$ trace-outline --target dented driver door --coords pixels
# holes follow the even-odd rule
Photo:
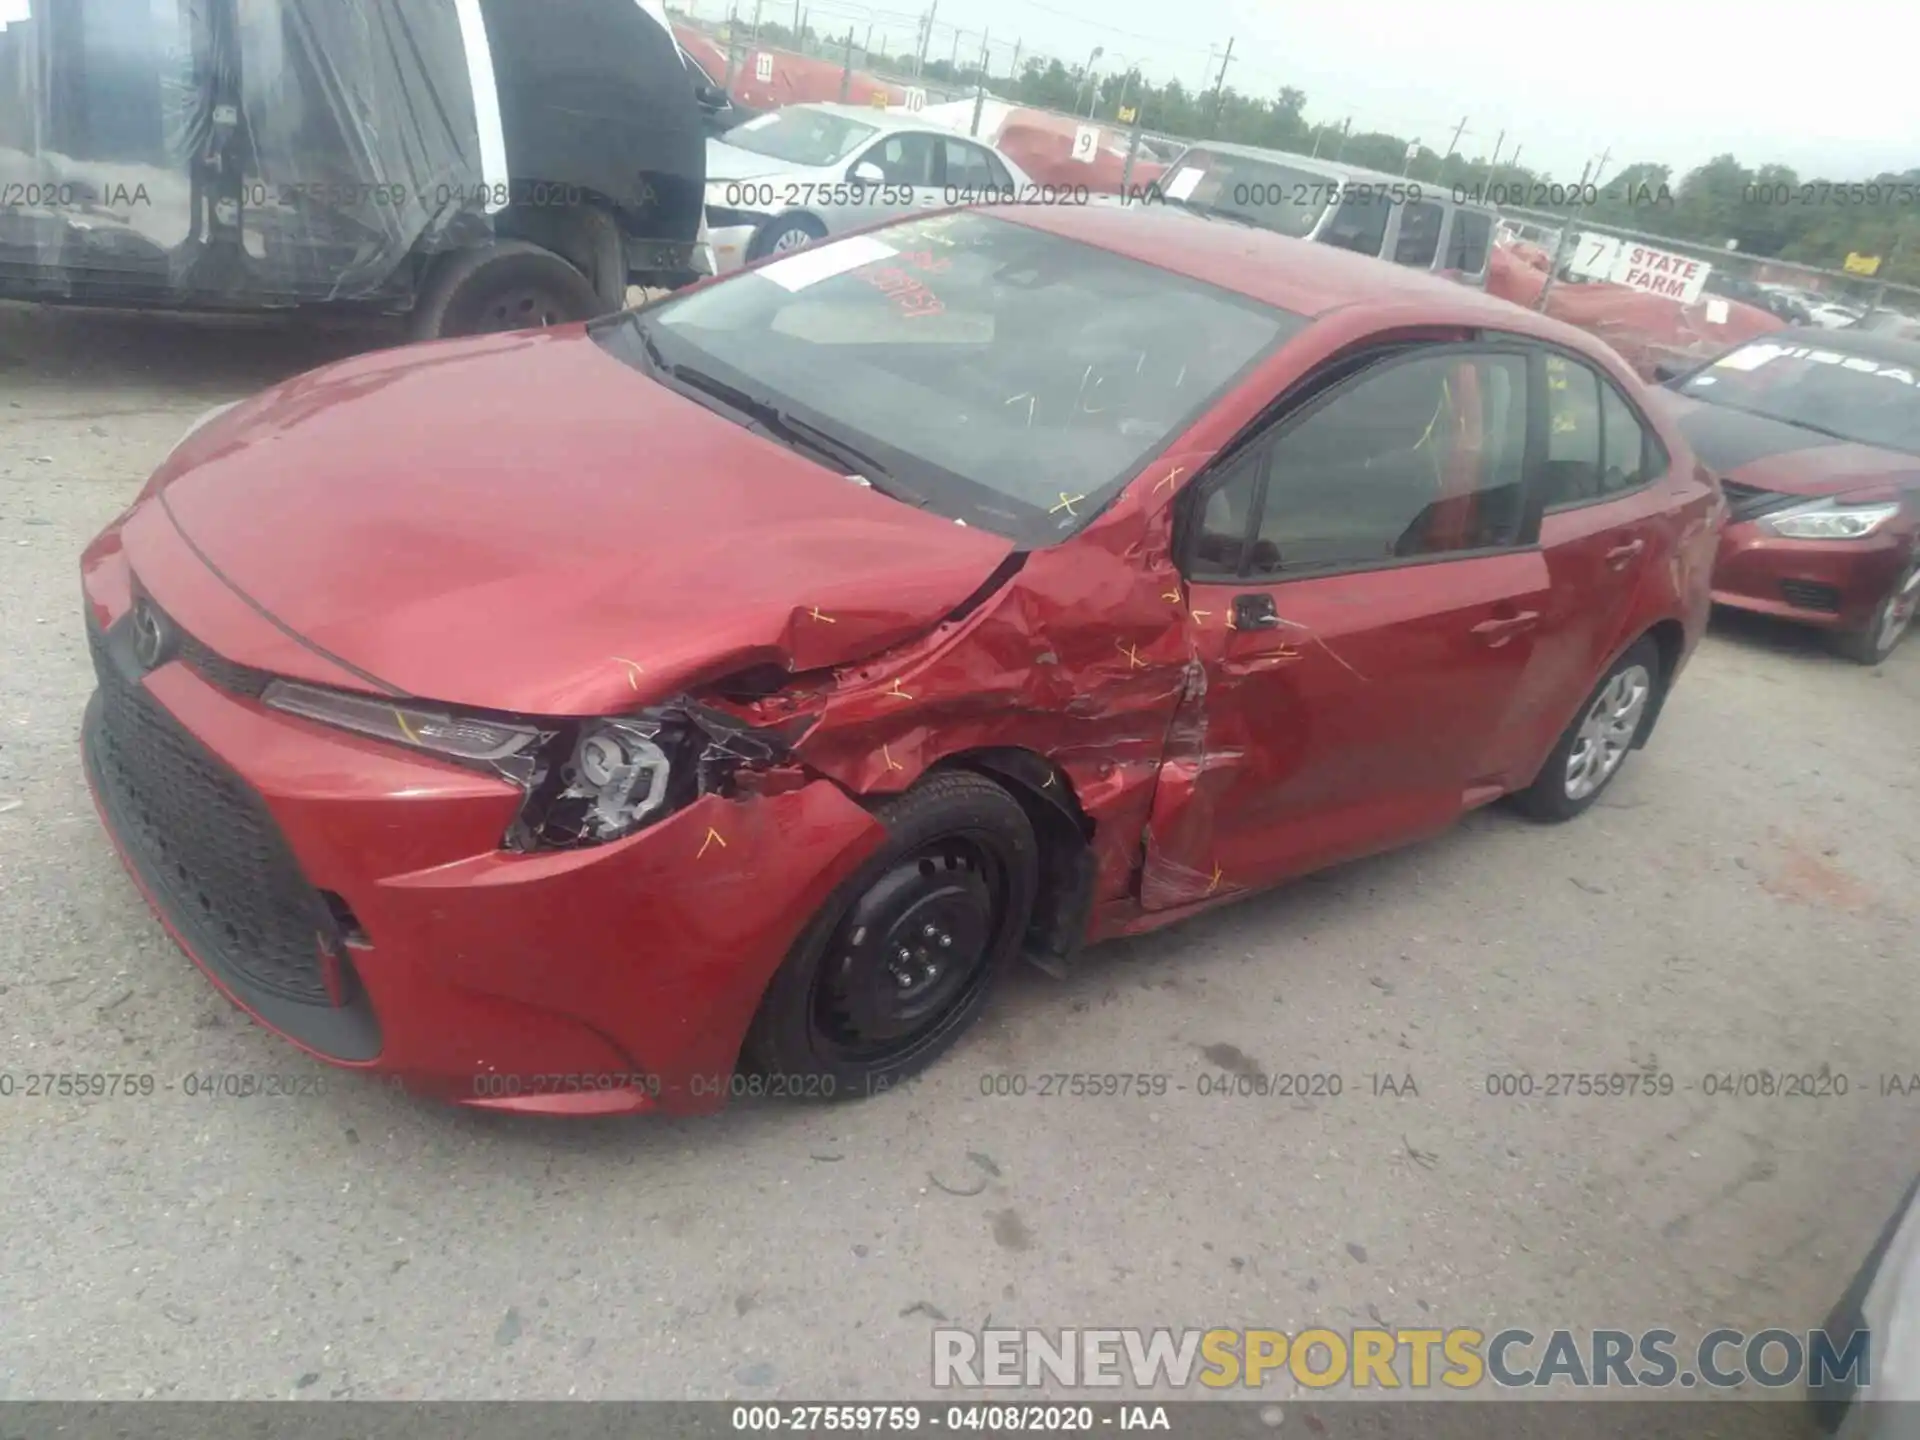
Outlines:
[[[1511,746],[1519,689],[1548,600],[1549,571],[1535,541],[1539,522],[1525,482],[1530,431],[1526,358],[1518,353],[1445,346],[1383,361],[1322,395],[1199,481],[1182,546],[1197,662],[1155,795],[1142,886],[1142,905],[1159,910],[1260,886],[1434,833],[1452,823]]]

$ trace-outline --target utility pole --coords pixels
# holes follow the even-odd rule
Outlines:
[[[1215,94],[1212,118],[1209,125],[1209,137],[1216,128],[1224,105],[1224,81],[1227,70],[1232,61],[1235,38],[1231,36],[1223,56],[1215,86]]]
[[[950,56],[949,65],[950,78],[957,79],[957,61],[961,38],[961,31],[956,28]]]
[[[913,73],[916,80],[920,77],[924,68],[925,56],[930,42],[937,10],[937,0],[934,0],[923,17],[919,43],[916,54]]]
[[[1597,188],[1611,154],[1610,147],[1604,150],[1593,170],[1591,183]]]
[[[1350,132],[1353,117],[1349,116],[1343,123],[1340,134],[1339,140],[1332,158],[1337,162],[1343,152],[1345,144]]]
[[[862,47],[863,65],[867,65],[871,63],[872,48],[873,22],[869,21],[864,42]]]
[[[793,31],[796,49],[801,48],[800,41],[804,33],[800,0],[794,0],[794,18]]]
[[[722,88],[731,94],[737,64],[738,15],[736,6],[730,6],[727,25],[727,59],[725,80]]]
[[[755,0],[755,4],[750,42],[750,47],[757,48],[760,28],[762,6],[765,0]]]
[[[1487,164],[1487,183],[1491,185],[1497,172],[1499,152],[1504,142],[1504,130],[1502,130],[1497,138],[1492,154]]]
[[[844,104],[849,100],[854,46],[854,28],[850,25],[846,40],[839,100]]]
[[[988,32],[984,31],[977,76],[976,101],[973,113],[970,134],[976,137],[979,135],[987,89],[987,78],[989,61]]]
[[[1020,59],[1023,41],[1017,39],[1014,49],[1009,74],[1012,81],[1017,84],[1020,73]]]
[[[1447,166],[1457,150],[1460,138],[1465,134],[1469,117],[1463,116],[1450,141],[1448,149],[1443,156],[1436,178],[1436,184],[1444,181]]]
[[[1561,266],[1566,252],[1572,242],[1574,234],[1574,216],[1570,207],[1560,231],[1560,236],[1540,295],[1534,307],[1538,311],[1543,312]],[[1590,161],[1583,169],[1576,195],[1582,194],[1594,168]]]

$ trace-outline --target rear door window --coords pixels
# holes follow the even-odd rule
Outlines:
[[[1456,208],[1448,238],[1444,268],[1475,276],[1486,268],[1492,227],[1491,217],[1482,212]]]
[[[1321,238],[1325,243],[1357,253],[1376,257],[1380,257],[1393,204],[1391,196],[1381,191],[1367,190],[1351,192],[1346,195],[1329,221]]]
[[[1439,203],[1431,201],[1410,201],[1403,206],[1400,225],[1392,258],[1396,263],[1420,269],[1432,268],[1437,255],[1446,211]]]

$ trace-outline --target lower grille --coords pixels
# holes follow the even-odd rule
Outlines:
[[[1780,588],[1784,599],[1790,604],[1802,609],[1827,613],[1838,613],[1841,607],[1839,593],[1835,587],[1819,583],[1795,580],[1781,581]]]
[[[89,765],[117,835],[169,920],[205,962],[270,995],[304,1005],[333,1006],[321,953],[339,954],[331,919],[317,891],[308,883],[260,797],[149,696],[112,638],[88,628],[100,690],[86,740]]]

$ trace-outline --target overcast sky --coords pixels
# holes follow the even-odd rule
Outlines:
[[[982,27],[991,32],[996,67],[1008,65],[1013,40],[1079,64],[1096,44],[1108,50],[1100,68],[1134,59],[1156,81],[1176,74],[1189,88],[1212,82],[1208,47],[1236,40],[1228,80],[1244,92],[1270,94],[1289,84],[1307,93],[1309,118],[1416,136],[1441,152],[1462,116],[1468,117],[1462,151],[1485,156],[1504,129],[1504,155],[1523,145],[1522,162],[1575,180],[1584,162],[1610,149],[1609,173],[1638,158],[1670,163],[1676,174],[1728,150],[1750,165],[1779,161],[1807,174],[1844,180],[1920,164],[1920,5],[1910,0],[1851,0],[1846,5],[1775,7],[1722,0],[1580,0],[1546,4],[1492,0],[1179,0],[939,0],[933,59],[950,54],[953,24],[970,31],[975,56]],[[816,31],[863,25],[872,13],[896,49],[906,50],[924,0],[875,0],[873,12],[854,0],[801,0]],[[765,0],[764,18],[791,23],[791,0]],[[699,14],[720,19],[727,0],[697,0]],[[737,0],[744,19],[753,0]]]

